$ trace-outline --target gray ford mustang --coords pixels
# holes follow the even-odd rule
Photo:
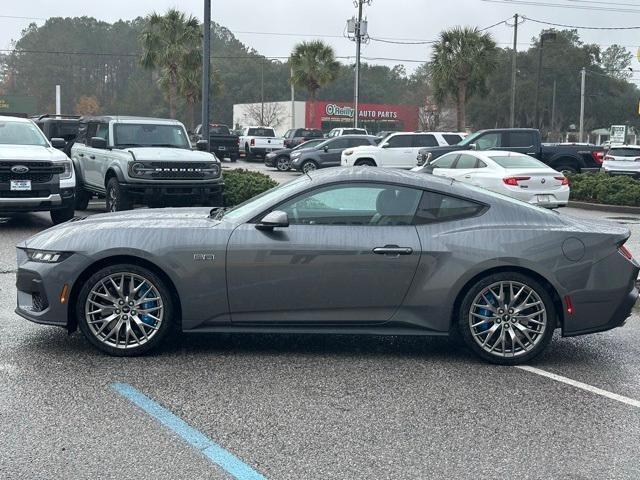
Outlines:
[[[623,245],[631,233],[625,227],[570,218],[493,193],[445,179],[383,169],[360,167],[331,169],[302,176],[230,210],[188,209],[139,210],[76,219],[38,234],[18,246],[18,314],[34,322],[79,330],[99,349],[113,355],[134,355],[149,351],[165,339],[174,325],[187,332],[286,332],[415,335],[459,335],[478,356],[495,363],[512,364],[528,361],[546,348],[556,327],[566,336],[603,331],[623,325],[639,295],[634,285],[640,267]]]

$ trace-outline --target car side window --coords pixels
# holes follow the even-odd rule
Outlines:
[[[455,168],[458,169],[471,169],[476,168],[477,160],[474,156],[467,154],[461,154],[457,160]]]
[[[396,135],[392,137],[387,141],[388,148],[403,148],[412,147],[413,143],[412,135]]]
[[[481,160],[478,159],[476,168],[487,168],[487,164]]]
[[[344,149],[349,147],[349,139],[345,137],[343,137],[335,140],[331,142],[327,145],[329,149]]]
[[[431,164],[435,168],[452,168],[453,165],[455,161],[459,156],[458,154],[454,154],[450,155],[446,155],[436,160]]]
[[[94,136],[102,138],[107,141],[108,141],[108,133],[109,127],[108,129],[108,124],[103,123],[99,124],[98,124],[96,132]]]
[[[509,140],[508,147],[520,148],[533,147],[534,143],[533,133],[529,132],[511,132],[509,135]]]
[[[445,141],[446,141],[448,145],[454,145],[458,143],[463,139],[460,135],[452,134],[443,134],[443,137]]]
[[[438,222],[454,220],[476,216],[485,210],[486,206],[476,203],[472,201],[434,192],[425,191],[422,196],[416,215],[415,220],[416,224],[421,225]]]
[[[478,150],[488,150],[502,146],[501,137],[502,137],[501,133],[494,132],[492,133],[488,133],[481,136],[477,139],[475,143]]]
[[[396,185],[359,183],[335,185],[321,188],[304,193],[276,208],[287,213],[291,225],[348,225],[373,226],[411,225],[423,192],[416,189]]]
[[[439,146],[438,142],[434,135],[428,135],[422,134],[413,136],[413,147],[434,147]]]
[[[350,139],[349,140],[349,147],[355,147],[360,146],[371,145],[371,143],[368,139],[362,138],[352,138]]]
[[[90,144],[91,138],[95,137],[97,132],[98,124],[94,122],[90,122],[87,127],[87,132],[86,136],[87,144],[88,146]]]

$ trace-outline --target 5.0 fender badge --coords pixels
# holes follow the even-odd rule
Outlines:
[[[193,257],[194,261],[213,261],[215,260],[215,256],[214,254],[194,253]]]

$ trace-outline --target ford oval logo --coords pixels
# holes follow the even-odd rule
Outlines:
[[[546,179],[543,178],[541,181],[542,184],[546,183]]]
[[[29,172],[29,168],[27,166],[21,165],[16,165],[12,167],[11,168],[11,172],[17,174],[24,174],[28,172]]]

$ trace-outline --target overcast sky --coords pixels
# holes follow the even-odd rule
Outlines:
[[[593,26],[640,26],[640,2],[635,2],[638,7],[614,7],[638,12],[616,12],[608,10],[582,10],[538,5],[542,3],[586,6],[599,9],[607,8],[605,1],[569,0],[543,0],[534,5],[505,5],[477,0],[373,0],[370,6],[365,6],[365,15],[369,18],[369,36],[390,39],[434,40],[440,30],[454,25],[489,26],[518,13],[536,19],[565,24]],[[354,56],[355,45],[342,37],[346,19],[357,13],[352,0],[212,0],[213,20],[231,29],[241,41],[267,56],[287,56],[296,42],[318,36],[334,46],[337,56]],[[42,24],[46,18],[53,16],[91,16],[109,22],[143,16],[153,11],[162,12],[171,7],[176,7],[202,19],[203,0],[110,0],[103,2],[93,2],[70,0],[0,0],[2,5],[0,13],[0,48],[10,48],[12,40],[19,39],[21,30],[31,22]],[[363,48],[363,57],[383,57],[424,61],[430,56],[429,45],[395,45],[372,41]],[[604,48],[613,43],[622,44],[634,53],[640,44],[639,31],[593,31],[581,30],[580,34],[584,41],[601,44]],[[524,49],[533,37],[539,33],[542,25],[529,21],[521,25],[519,31],[519,48]],[[512,43],[513,29],[504,24],[490,30],[500,47],[504,47]],[[370,62],[391,65],[403,63],[410,72],[418,63],[398,61],[371,60]],[[293,35],[272,35],[241,32],[275,32]],[[19,19],[6,16],[37,17],[42,19]],[[633,67],[640,70],[640,63],[634,59]],[[624,3],[634,5],[633,1],[625,0]]]

